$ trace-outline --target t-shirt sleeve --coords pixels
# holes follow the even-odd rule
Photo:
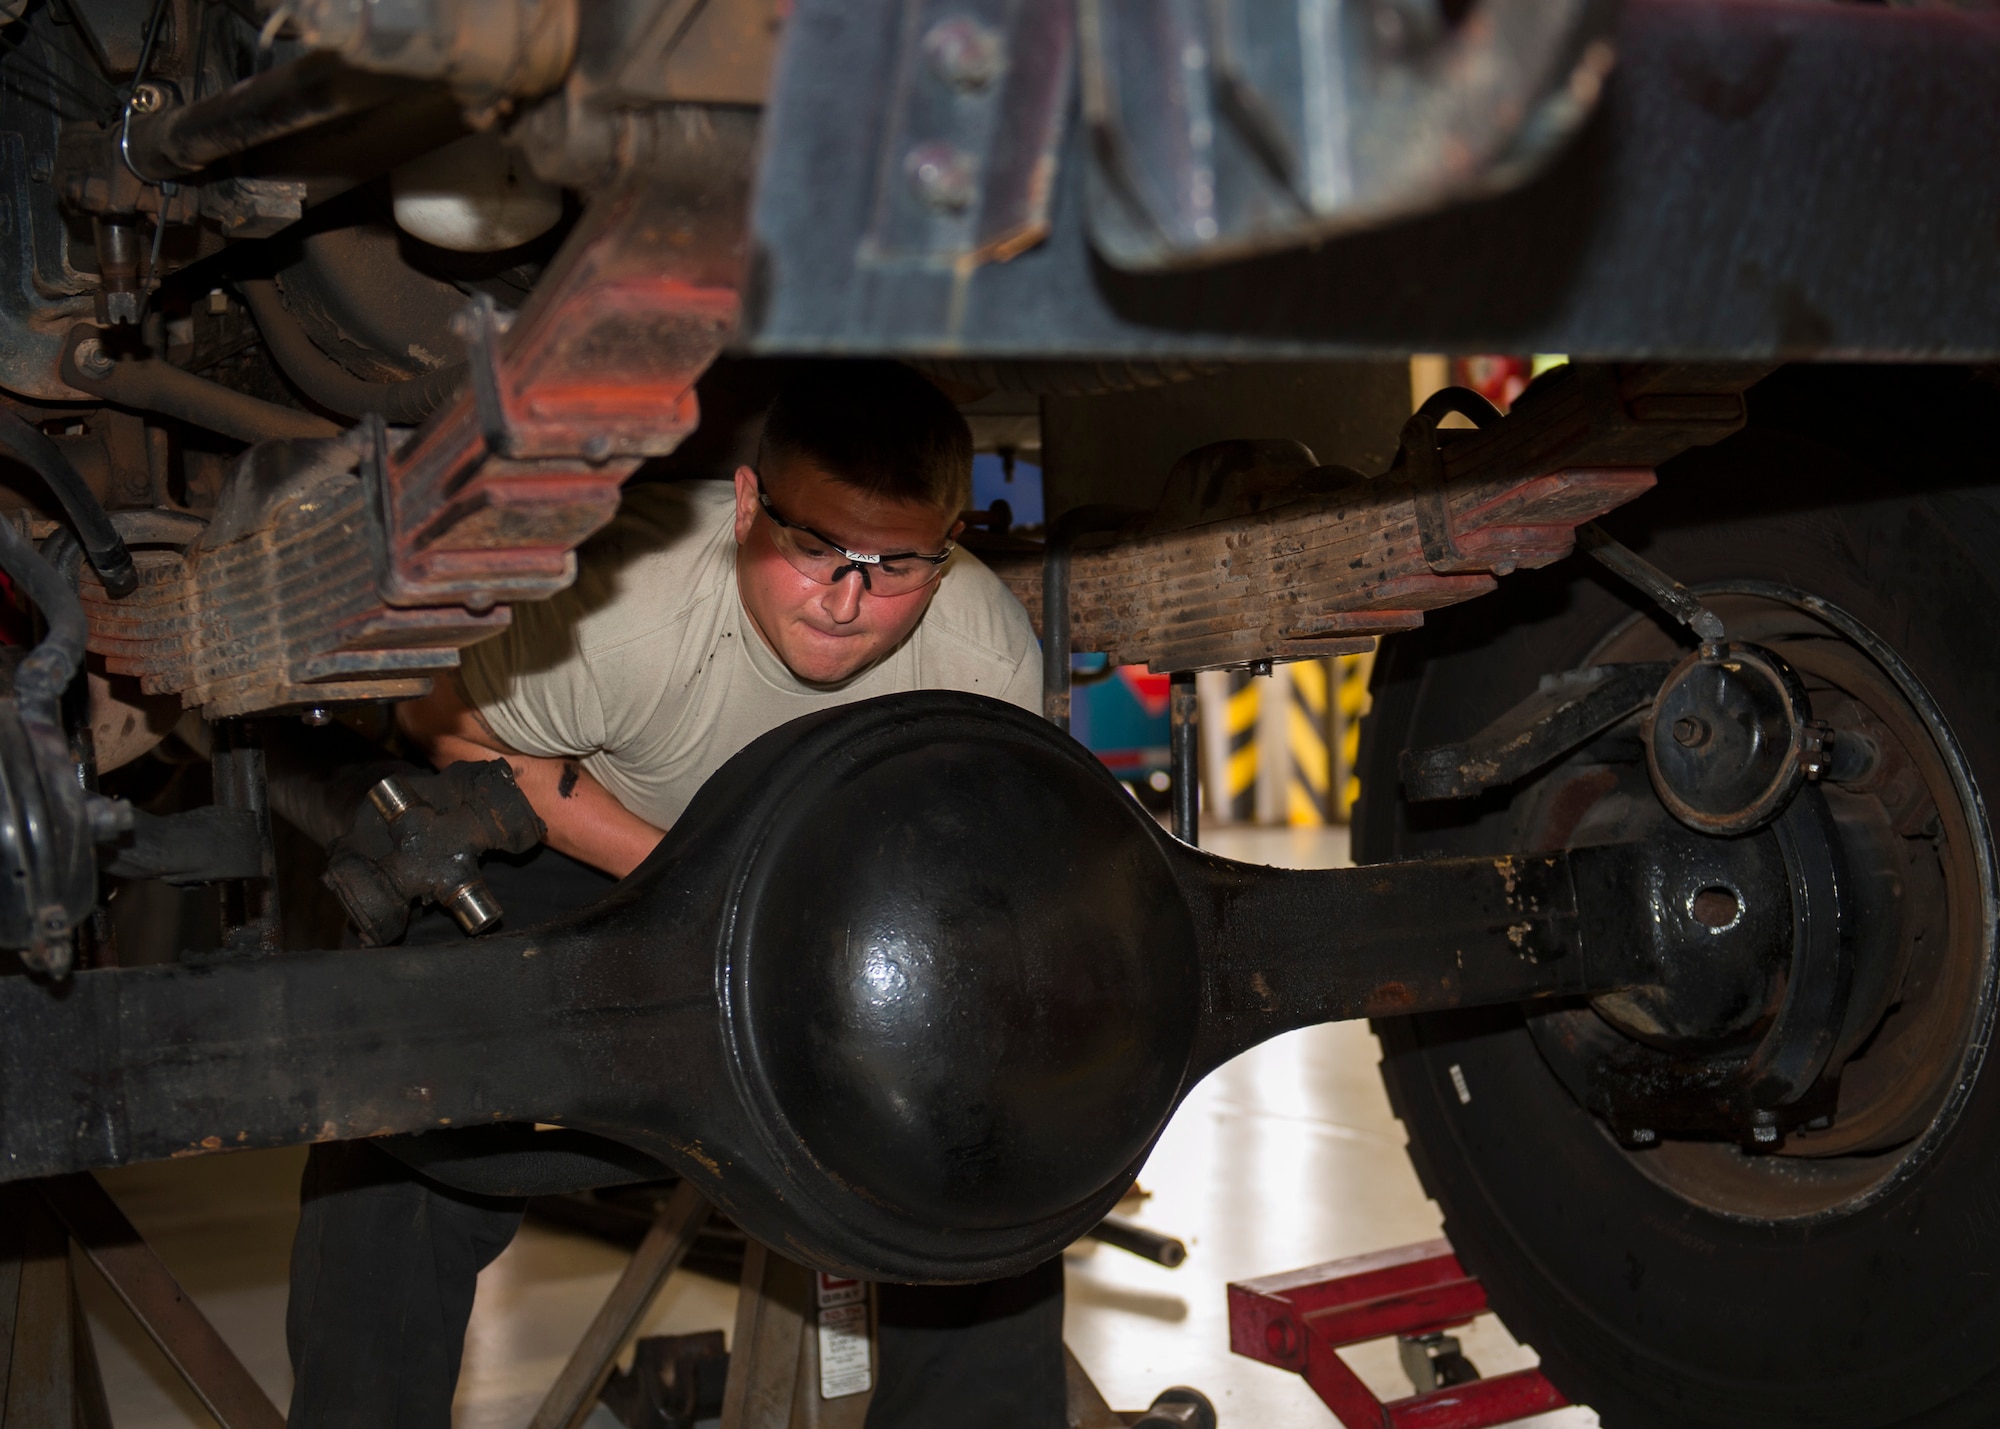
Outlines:
[[[576,638],[582,603],[574,587],[544,601],[515,606],[512,624],[498,636],[467,649],[462,656],[461,683],[465,696],[501,741],[520,754],[543,757],[581,757],[602,749],[605,739],[603,704],[596,682]]]
[[[582,550],[575,584],[544,601],[515,606],[511,625],[498,636],[465,650],[460,680],[467,699],[504,743],[523,755],[566,758],[615,757],[645,723],[662,696],[663,672],[673,670],[685,622],[679,618],[700,579],[699,567],[729,511],[726,491],[694,492],[666,484],[627,490],[617,518]]]
[[[1000,699],[1036,714],[1041,710],[1041,651],[1026,611],[1004,583],[970,552],[961,551],[945,578],[946,582],[924,620],[931,637],[930,656],[918,672],[918,687],[959,689]]]
[[[1040,646],[1031,640],[1027,650],[1018,663],[999,697],[1032,713],[1042,713],[1042,663]]]

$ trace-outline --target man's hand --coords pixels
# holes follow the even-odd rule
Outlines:
[[[437,769],[459,762],[507,759],[519,786],[547,829],[547,843],[557,850],[620,878],[631,872],[657,845],[663,832],[629,811],[575,760],[526,756],[507,748],[462,696],[455,678],[439,678],[428,696],[399,705],[395,713],[400,729],[427,754]]]

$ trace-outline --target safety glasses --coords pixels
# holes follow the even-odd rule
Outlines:
[[[943,550],[935,554],[915,552],[873,554],[850,551],[812,528],[788,520],[774,508],[759,480],[758,495],[762,511],[772,523],[772,541],[791,567],[819,584],[834,585],[850,572],[859,572],[865,590],[877,597],[891,598],[916,593],[935,580],[956,546],[948,540]]]

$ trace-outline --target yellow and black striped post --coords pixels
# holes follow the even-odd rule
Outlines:
[[[1360,726],[1369,704],[1369,687],[1374,656],[1372,652],[1337,657],[1333,662],[1334,682],[1330,703],[1330,748],[1334,757],[1331,787],[1334,791],[1333,816],[1341,822],[1349,822],[1360,788],[1357,770]]]
[[[1291,698],[1287,724],[1287,748],[1290,772],[1287,788],[1286,821],[1293,826],[1321,826],[1334,819],[1331,704],[1332,662],[1327,660],[1307,660],[1290,665]]]
[[[1365,653],[1296,663],[1290,666],[1290,703],[1287,726],[1288,779],[1286,817],[1289,824],[1309,826],[1348,822],[1359,791],[1357,764],[1360,721],[1366,710],[1373,655]]]
[[[1262,690],[1256,679],[1246,670],[1229,672],[1225,725],[1227,741],[1225,776],[1227,819],[1234,823],[1254,822],[1256,815],[1256,790],[1258,766],[1257,731]]]

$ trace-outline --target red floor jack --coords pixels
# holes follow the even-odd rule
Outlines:
[[[1301,1374],[1347,1429],[1487,1429],[1565,1406],[1568,1402],[1536,1368],[1481,1380],[1446,1331],[1464,1325],[1488,1308],[1483,1287],[1459,1264],[1448,1241],[1440,1239],[1228,1286],[1232,1352]],[[1386,1404],[1375,1396],[1338,1355],[1341,1347],[1397,1335],[1404,1363],[1421,1392]]]

